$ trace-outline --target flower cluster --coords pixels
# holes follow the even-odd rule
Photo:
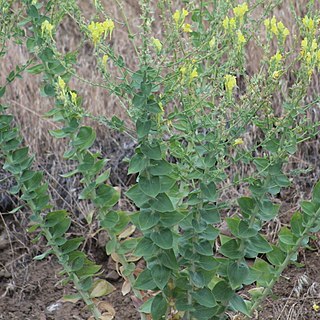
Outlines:
[[[174,20],[177,27],[177,28],[181,28],[183,32],[189,33],[192,32],[192,29],[190,24],[186,23],[184,23],[185,19],[188,16],[189,12],[185,9],[180,10],[176,10],[174,14],[173,15],[173,20]]]
[[[243,46],[246,42],[246,41],[245,37],[240,29],[240,28],[243,23],[244,17],[246,13],[247,13],[249,9],[247,4],[246,2],[233,8],[234,17],[232,17],[226,16],[222,22],[223,27],[227,33],[236,35],[235,42],[236,40],[238,50],[240,51],[243,47]]]
[[[74,105],[77,106],[78,98],[77,94],[75,91],[71,91],[67,86],[64,80],[59,76],[57,82],[56,86],[58,93],[58,98],[62,100],[65,103],[63,104],[67,104],[68,100]]]
[[[307,72],[310,78],[311,74],[312,75],[313,71],[316,66],[320,67],[320,50],[318,50],[318,45],[316,39],[314,39],[311,41],[306,38],[304,38],[301,42],[301,50],[300,54],[302,59],[305,63],[307,68]]]
[[[282,55],[278,50],[277,53],[271,57],[270,62],[270,70],[272,74],[273,79],[277,79],[280,77],[282,70],[281,63],[283,59],[283,57]]]
[[[53,39],[52,35],[52,31],[54,27],[48,20],[44,20],[46,21],[42,22],[41,27],[41,33],[42,37],[44,36],[48,36],[52,39]]]
[[[236,81],[236,77],[232,75],[225,75],[225,84],[224,82],[226,91],[227,92],[230,97],[231,95],[233,90],[236,86],[237,85]]]
[[[230,18],[227,16],[226,16],[222,23],[222,24],[224,28],[227,32],[232,33],[236,28],[236,22],[235,18]]]
[[[269,19],[266,19],[264,22],[267,32],[269,32],[273,34],[278,38],[284,43],[286,39],[286,37],[290,34],[289,31],[280,20],[279,23],[274,16],[273,18]]]
[[[160,53],[162,49],[162,44],[159,39],[153,37],[151,38],[153,46],[155,47],[158,53]]]
[[[180,68],[181,80],[182,84],[183,83],[187,80],[189,84],[196,78],[198,77],[198,74],[197,67],[194,66],[195,61],[193,60],[192,62],[185,65]]]
[[[314,35],[316,31],[316,25],[315,21],[311,18],[310,18],[307,16],[305,16],[302,21],[304,26],[306,29],[307,33],[313,34]]]
[[[240,22],[242,22],[245,15],[248,11],[249,9],[247,4],[246,2],[242,4],[237,6],[238,7],[233,8],[233,12],[236,18],[240,20]]]
[[[103,22],[91,22],[88,27],[89,32],[90,30],[91,36],[91,37],[95,45],[99,42],[101,41],[101,39],[106,37],[108,33],[109,35],[110,33],[110,39],[114,28],[114,22],[110,19],[108,19]]]

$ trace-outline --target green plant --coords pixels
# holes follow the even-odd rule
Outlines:
[[[75,1],[54,1],[42,2],[26,0],[19,3],[19,16],[2,4],[8,24],[19,19],[21,25],[27,26],[25,33],[13,36],[23,39],[31,57],[27,64],[14,70],[0,90],[0,96],[4,95],[6,86],[25,70],[32,74],[43,74],[42,94],[55,99],[55,107],[45,115],[60,124],[62,128],[49,132],[56,138],[69,140],[69,148],[63,157],[75,164],[75,169],[64,175],[65,179],[80,174],[83,188],[78,199],[92,203],[101,228],[108,232],[109,238],[105,251],[121,265],[121,273],[141,302],[140,313],[143,320],[148,313],[155,319],[225,319],[229,312],[240,312],[249,318],[270,291],[288,264],[296,260],[299,248],[307,246],[311,234],[319,230],[319,183],[315,186],[312,201],[302,203],[302,213],[298,212],[292,216],[290,226],[281,228],[276,242],[270,243],[264,233],[264,225],[278,216],[279,206],[274,200],[281,190],[290,186],[292,178],[286,167],[299,144],[318,135],[318,123],[309,122],[307,112],[319,101],[305,102],[312,75],[319,68],[320,58],[317,28],[319,12],[314,10],[310,0],[308,15],[295,18],[300,31],[293,49],[286,46],[290,32],[282,22],[271,16],[273,8],[282,1],[270,2],[259,16],[253,10],[262,7],[263,2],[237,4],[232,2],[202,1],[191,2],[176,10],[170,1],[157,1],[158,12],[154,14],[152,4],[149,0],[140,0],[141,14],[140,38],[133,32],[120,1],[116,1],[123,15],[123,22],[136,53],[137,68],[133,69],[126,65],[125,59],[117,54],[109,43],[109,37],[116,36],[117,24],[104,11],[100,1],[95,1],[97,21],[87,21]],[[85,110],[80,95],[67,84],[72,77],[95,86],[99,85],[117,97],[135,125],[137,146],[129,164],[128,174],[137,174],[137,181],[125,194],[137,207],[137,212],[126,212],[114,209],[120,197],[119,191],[105,183],[108,179],[107,160],[91,150],[96,137],[94,129],[81,123],[88,117],[111,128],[132,134],[125,122],[116,117],[108,119]],[[82,239],[59,240],[72,222],[65,212],[49,213],[40,219],[46,206],[39,207],[29,204],[35,214],[32,219],[48,240],[49,252],[55,254],[84,299],[92,308],[96,319],[103,317],[90,299],[93,278],[100,269],[88,260],[82,252],[76,250]],[[67,15],[75,21],[82,33],[83,41],[91,42],[103,79],[97,84],[80,77],[76,71],[77,51],[62,55],[57,48],[54,31]],[[3,167],[15,175],[18,182],[17,192],[23,187],[29,190],[23,178],[32,163],[24,147],[23,158],[17,160],[6,148],[8,138],[4,136],[2,148],[8,164]],[[258,72],[249,74],[245,53],[250,40],[263,52]],[[81,258],[82,280],[70,264],[70,255]],[[136,278],[134,261],[145,259],[146,267]],[[161,40],[153,36],[153,23],[159,23],[163,31]],[[256,286],[250,290],[251,300],[245,300],[241,293],[246,285]],[[47,187],[31,189],[35,197],[42,197]],[[22,160],[28,162],[16,172],[12,172],[10,164],[20,164]],[[2,116],[8,137],[12,133],[6,116]],[[294,83],[285,87],[285,76],[294,77]],[[12,31],[4,31],[2,36],[4,44]],[[60,230],[58,238],[52,236],[52,227]],[[74,244],[67,254],[61,246]],[[247,264],[248,258],[254,260],[252,267]],[[114,75],[109,68],[109,63],[115,67]],[[131,236],[136,228],[140,231],[136,236]],[[276,107],[281,108],[280,116],[275,111]],[[239,196],[234,191],[238,188],[242,190]],[[43,178],[38,172],[34,179]],[[277,106],[275,96],[281,104]]]

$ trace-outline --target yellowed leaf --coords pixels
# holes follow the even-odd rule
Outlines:
[[[93,288],[91,292],[90,297],[93,298],[104,296],[109,294],[115,290],[115,287],[107,281],[102,279],[99,279],[94,282]]]
[[[119,234],[118,238],[119,240],[122,239],[128,238],[129,236],[133,234],[136,229],[136,226],[132,225],[131,225],[120,234]]]
[[[120,262],[120,258],[118,254],[116,253],[111,253],[111,258],[116,262]]]
[[[62,303],[68,302],[73,303],[77,303],[80,299],[81,301],[81,296],[76,294],[72,295],[66,295],[62,297],[59,301],[64,302]]]
[[[122,286],[121,293],[122,291],[123,296],[124,296],[130,292],[131,290],[131,283],[127,280],[125,280]]]

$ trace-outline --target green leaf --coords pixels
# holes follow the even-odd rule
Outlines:
[[[214,257],[210,256],[201,256],[199,260],[199,261],[196,262],[197,265],[203,269],[207,271],[212,271],[216,270],[219,266],[219,263]]]
[[[158,260],[160,261],[162,265],[170,269],[174,270],[178,270],[179,267],[178,262],[173,250],[172,249],[170,250],[162,250],[157,256]]]
[[[174,211],[170,212],[165,212],[161,213],[161,219],[160,217],[163,226],[166,227],[171,227],[177,224],[183,220],[186,216],[186,215],[181,213],[177,211]]]
[[[70,227],[71,223],[71,219],[68,217],[66,217],[66,218],[54,226],[50,228],[52,230],[50,230],[53,238],[57,238],[60,237],[65,234],[65,233]]]
[[[57,210],[59,211],[54,211],[47,214],[45,220],[45,226],[48,227],[52,227],[64,220],[67,217],[68,213],[64,210]]]
[[[293,246],[296,244],[297,240],[297,239],[294,235],[288,228],[284,227],[282,227],[279,233],[279,238],[280,242],[286,245]]]
[[[159,194],[160,190],[160,181],[159,177],[155,176],[141,176],[140,175],[138,184],[141,190],[147,195],[154,198],[155,197]]]
[[[200,289],[193,293],[192,292],[192,296],[194,299],[196,301],[201,305],[209,308],[213,307],[217,305],[215,298],[211,290],[206,287],[201,289]]]
[[[238,203],[243,214],[247,216],[250,216],[255,207],[255,203],[254,199],[247,197],[242,197],[238,199]]]
[[[162,212],[170,212],[175,210],[175,209],[171,200],[166,193],[159,193],[156,198],[151,200],[150,203],[151,208],[157,211]]]
[[[251,316],[247,306],[243,298],[236,294],[235,293],[229,302],[230,306],[233,310],[238,311],[250,317]]]
[[[173,235],[170,229],[160,229],[162,230],[152,232],[150,235],[150,237],[154,243],[158,246],[163,249],[171,249],[173,244]]]
[[[150,166],[148,169],[148,170],[152,175],[156,176],[169,175],[173,170],[173,168],[171,164],[165,160],[151,160]]]
[[[151,309],[152,303],[154,299],[154,297],[151,298],[146,301],[140,306],[138,310],[139,310],[139,312],[143,313],[147,313],[147,314],[151,313]]]
[[[102,208],[110,208],[114,206],[118,201],[120,197],[120,194],[113,187],[103,184],[98,187],[96,191],[96,197],[93,201],[96,205]]]
[[[148,163],[148,159],[146,159],[144,155],[138,153],[133,156],[130,161],[128,170],[128,174],[134,174],[132,173],[142,172],[146,167]]]
[[[244,257],[245,251],[244,253],[244,248],[242,248],[239,241],[235,239],[231,239],[231,240],[223,244],[220,249],[220,253],[227,257],[231,259],[238,259]]]
[[[152,319],[154,320],[158,320],[163,319],[163,317],[166,313],[168,307],[168,303],[167,302],[161,293],[160,292],[153,300],[151,306],[151,311]]]
[[[220,214],[217,208],[213,207],[205,207],[202,209],[200,209],[200,213],[203,220],[209,224],[216,224],[220,222]]]
[[[65,254],[69,253],[78,249],[78,248],[83,241],[85,239],[82,237],[76,237],[78,238],[74,238],[67,240],[67,242],[61,246],[62,253]]]
[[[98,272],[100,271],[101,267],[100,265],[96,265],[96,264],[89,260],[86,260],[82,268],[78,271],[76,272],[77,276],[81,278],[85,278],[90,277],[94,275]],[[91,288],[92,284],[90,287]]]
[[[194,286],[196,286],[198,288],[203,288],[206,284],[206,283],[203,271],[202,273],[200,268],[199,270],[194,272],[194,271],[189,270],[190,279]]]
[[[208,256],[212,256],[213,254],[213,247],[209,241],[205,240],[202,240],[194,244],[195,251],[202,255]]]
[[[45,69],[44,65],[43,64],[40,64],[33,66],[27,69],[26,70],[27,73],[34,74],[32,75],[38,74],[44,71]]]
[[[110,174],[111,169],[110,168],[103,173],[98,176],[96,180],[96,184],[98,185],[104,183],[108,178],[109,180]]]
[[[171,270],[159,264],[156,264],[151,267],[151,272],[153,279],[157,286],[162,291],[167,284],[170,278],[171,274]]]
[[[212,202],[216,201],[217,197],[216,186],[214,182],[212,182],[208,184],[202,183],[200,183],[200,187],[202,194],[202,195],[204,198],[205,199]]]
[[[45,258],[49,255],[53,253],[53,251],[54,250],[50,249],[45,252],[41,254],[34,257],[33,259],[39,261],[39,260],[43,260]]]
[[[255,251],[257,253],[266,253],[272,251],[272,248],[268,241],[262,236],[260,234],[256,234],[258,235],[252,237],[247,240],[247,249]]]
[[[246,263],[241,262],[241,263],[234,262],[230,264],[229,264],[227,272],[230,284],[232,289],[236,289],[240,287],[245,281],[248,276],[249,272],[249,269]]]
[[[6,87],[4,86],[2,87],[0,87],[0,98],[3,97],[4,93],[5,95]]]
[[[320,181],[318,182],[317,182],[313,189],[313,193],[312,200],[313,203],[320,204]]]
[[[176,183],[176,179],[172,178],[168,176],[163,175],[159,177],[160,181],[160,189],[162,193],[169,191],[175,184]]]
[[[274,245],[272,245],[272,248],[273,250],[267,253],[267,258],[270,263],[276,266],[280,266],[284,261],[286,257],[286,255],[281,249]]]
[[[147,120],[143,121],[139,119],[138,119],[136,123],[136,130],[138,138],[140,138],[141,139],[149,134],[151,127],[151,120]]]
[[[143,193],[139,187],[137,183],[136,185],[132,186],[126,193],[126,196],[130,199],[135,203],[137,207],[141,208],[150,198],[150,197]]]
[[[28,158],[28,153],[29,149],[28,147],[24,147],[13,151],[12,156],[12,162],[15,164],[20,164]]]
[[[148,269],[146,269],[140,273],[136,280],[134,284],[134,288],[142,290],[153,290],[157,287],[156,284],[153,279],[151,271]]]
[[[211,241],[216,239],[218,236],[220,232],[220,230],[216,228],[215,228],[211,225],[207,225],[206,229],[202,232],[201,231],[200,238],[202,238]]]
[[[290,222],[292,233],[297,237],[301,237],[303,234],[305,229],[303,226],[303,217],[300,212],[295,212],[291,218]]]
[[[223,281],[219,281],[214,287],[212,291],[212,292],[214,296],[217,301],[227,301],[231,299],[234,294],[234,292],[231,288],[226,281],[222,280]]]
[[[54,97],[56,95],[56,91],[54,87],[55,86],[49,85],[51,84],[47,84],[43,87],[43,91],[46,96],[50,97]]]
[[[149,257],[156,256],[157,252],[160,249],[148,238],[142,238],[138,243],[135,249],[134,254],[137,256]]]
[[[160,214],[157,212],[150,210],[147,209],[147,210],[142,209],[140,212],[139,217],[139,221],[140,229],[142,230],[146,230],[151,228],[157,224],[159,222],[160,218]]]
[[[161,149],[159,144],[149,144],[145,143],[141,145],[141,150],[144,155],[149,159],[154,160],[161,160],[162,158]]]
[[[80,128],[78,133],[75,139],[73,140],[72,145],[72,146],[76,147],[81,150],[87,149],[91,147],[93,144],[96,138],[96,134],[94,130],[90,127],[86,126],[84,126]]]

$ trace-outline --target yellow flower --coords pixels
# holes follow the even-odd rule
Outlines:
[[[308,40],[309,39],[305,38],[301,41],[301,55],[304,56],[305,56],[308,48]]]
[[[88,27],[89,32],[90,31],[92,39],[95,45],[99,42],[101,41],[101,39],[106,37],[109,32],[111,38],[114,27],[114,22],[110,19],[108,19],[103,22],[104,23],[96,22],[91,22]]]
[[[243,3],[243,4],[236,6],[238,7],[233,8],[233,10],[235,17],[240,18],[238,19],[242,20],[244,16],[249,9],[248,10],[248,6],[246,2]]]
[[[185,19],[186,15],[187,17],[189,13],[186,9],[182,9],[182,15]]]
[[[228,15],[223,21],[222,23],[225,30],[229,32],[231,32],[235,30],[236,28],[236,22],[235,18],[231,18],[229,19]]]
[[[77,103],[77,93],[72,91],[70,91],[71,99],[72,103],[76,105]]]
[[[230,20],[228,16],[226,16],[222,23],[225,30],[228,30],[229,28],[229,20]]]
[[[162,45],[159,39],[153,38],[153,37],[151,38],[153,46],[157,49],[157,50],[159,53],[162,49]]]
[[[277,51],[277,53],[273,56],[271,58],[271,60],[277,61],[275,62],[278,63],[283,59],[283,57],[279,51]]]
[[[320,310],[320,306],[318,304],[314,303],[313,306],[313,310],[317,312]]]
[[[176,24],[178,24],[180,19],[180,11],[178,10],[177,9],[173,15],[173,18]]]
[[[66,88],[66,84],[64,80],[59,76],[58,79],[58,86],[61,91],[64,92]]]
[[[275,79],[278,79],[280,77],[281,73],[280,71],[274,71],[272,76],[274,80]]]
[[[105,38],[108,32],[110,34],[110,38],[111,40],[112,33],[114,29],[114,23],[111,19],[107,19],[101,24],[104,30],[104,34]]]
[[[109,56],[105,54],[104,56],[103,54],[102,61],[103,65],[106,65],[109,58]]]
[[[236,140],[235,138],[233,145],[235,146],[244,144],[244,142],[242,138],[237,138]]]
[[[274,16],[270,21],[270,26],[271,32],[275,34],[276,35],[278,35],[279,31],[278,30],[276,19]]]
[[[230,95],[232,92],[232,91],[236,85],[236,77],[231,75],[226,75],[225,78],[225,86],[226,90]]]
[[[198,73],[196,68],[194,68],[191,73],[190,76],[190,80],[191,82],[194,78],[198,77]]]
[[[313,19],[308,17],[309,16],[305,16],[302,21],[304,25],[309,32],[314,33],[316,29],[315,28],[315,23]]]
[[[184,66],[180,68],[180,72],[182,75],[183,76],[186,74],[187,68]]]
[[[52,31],[54,27],[48,20],[44,20],[46,21],[42,22],[41,27],[41,33],[43,37],[44,34],[49,35],[50,38],[52,38]]]
[[[244,36],[241,31],[242,30],[237,30],[237,35],[238,41],[237,39],[239,46],[242,46],[245,42],[246,44],[246,40]]]
[[[186,23],[182,25],[182,30],[187,33],[188,33],[192,32],[191,25],[187,23]]]
[[[216,40],[215,37],[211,37],[213,38],[209,41],[209,47],[212,49],[215,45]]]
[[[316,40],[317,39],[313,39],[311,46],[311,50],[314,51],[316,50],[318,46]]]

